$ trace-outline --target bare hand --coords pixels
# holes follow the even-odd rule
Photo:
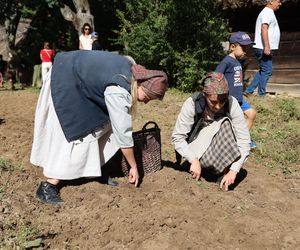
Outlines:
[[[192,174],[192,178],[196,179],[198,181],[200,179],[201,175],[201,170],[200,161],[198,159],[194,159],[192,162],[192,163],[190,167],[190,173]]]
[[[227,190],[228,192],[228,187],[232,184],[234,183],[237,173],[234,171],[230,170],[222,179],[221,183],[220,184],[220,189],[223,189],[223,185],[226,192]]]
[[[135,184],[135,187],[137,187],[139,183],[139,175],[137,167],[131,167],[129,173],[129,181],[131,184]]]
[[[269,56],[271,53],[271,51],[269,47],[265,47],[263,52],[264,54]]]

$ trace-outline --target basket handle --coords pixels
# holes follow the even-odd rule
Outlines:
[[[158,123],[156,123],[153,121],[149,121],[143,126],[142,130],[146,130],[146,129],[149,124],[153,124],[154,126],[154,128],[159,128],[157,124]]]

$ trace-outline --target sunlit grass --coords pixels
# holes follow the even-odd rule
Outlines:
[[[258,146],[256,150],[252,152],[249,160],[274,169],[280,169],[284,173],[289,173],[297,170],[297,165],[299,168],[300,136],[300,98],[292,98],[280,96],[268,97],[262,98],[256,97],[252,97],[247,100],[257,109],[257,117],[254,126],[251,131],[251,138],[256,141]],[[162,141],[162,155],[164,160],[174,161],[175,157],[174,153],[174,149],[171,143],[171,136],[177,116],[183,103],[191,94],[183,93],[175,89],[169,89],[163,101],[156,101],[150,102],[146,105],[143,104],[139,105],[139,113],[134,124],[134,130],[140,130],[145,122],[151,120],[155,121],[161,129]]]

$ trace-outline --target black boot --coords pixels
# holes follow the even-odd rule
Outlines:
[[[63,204],[63,200],[59,197],[58,192],[56,185],[54,185],[48,182],[41,182],[40,185],[37,190],[36,195],[39,200],[45,203],[53,205],[61,205]]]

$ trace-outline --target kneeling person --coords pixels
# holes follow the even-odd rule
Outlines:
[[[235,182],[236,176],[249,154],[250,148],[250,134],[242,111],[239,104],[236,99],[228,94],[229,90],[227,81],[222,73],[210,72],[202,81],[203,87],[203,91],[198,93],[197,96],[189,97],[184,103],[178,116],[172,135],[172,142],[176,151],[190,163],[190,172],[195,179],[199,180],[203,169],[217,176],[223,176],[220,184],[220,188],[224,187],[227,192],[229,186]]]

